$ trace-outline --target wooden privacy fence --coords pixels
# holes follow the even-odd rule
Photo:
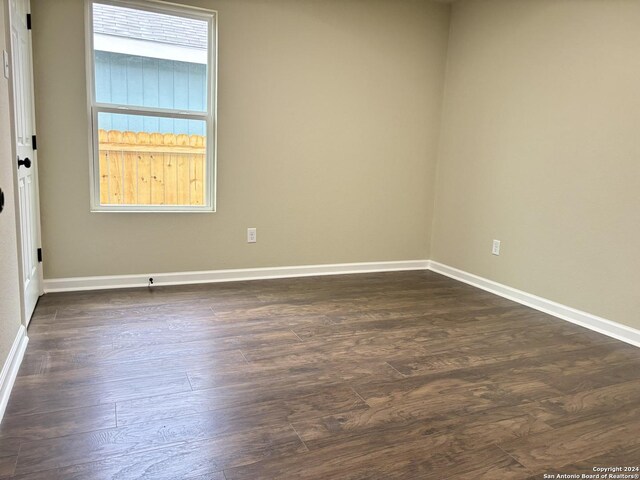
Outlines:
[[[100,203],[104,205],[110,204],[123,205],[201,205],[205,204],[206,138],[198,135],[149,133],[109,130],[99,130]]]

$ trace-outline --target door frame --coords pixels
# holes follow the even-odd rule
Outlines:
[[[18,263],[21,322],[26,329],[31,319],[26,317],[24,293],[23,248],[20,214],[18,175],[15,100],[15,81],[13,55],[13,48],[11,36],[11,9],[9,0],[2,0],[5,17],[5,41],[10,60],[10,66],[8,83],[9,87],[9,97],[11,132],[11,149],[13,160],[13,173],[15,216]],[[38,151],[33,149],[33,172],[35,199],[36,231],[36,241],[39,249],[41,247],[41,230],[40,197],[38,166]],[[31,71],[31,79],[30,92],[33,100],[31,104],[33,125],[33,135],[36,135],[34,78],[33,73],[33,51],[32,34],[30,34],[31,61],[29,67]],[[38,284],[40,297],[44,294],[44,287],[42,262],[38,262],[37,267]],[[31,9],[29,0],[29,13]]]

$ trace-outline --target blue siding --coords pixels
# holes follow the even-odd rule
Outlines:
[[[117,103],[135,106],[170,108],[194,111],[206,111],[206,65],[158,59],[100,51],[95,51],[95,60],[96,100],[102,103]],[[143,117],[132,115],[101,114],[99,128],[167,133],[205,135],[204,122],[152,117]]]
[[[159,107],[159,77],[158,62],[156,59],[146,58],[142,58],[143,101],[145,106],[154,107]],[[152,118],[146,117],[143,126],[145,132],[156,132],[160,131],[159,122],[159,118]]]
[[[189,109],[188,98],[188,90],[189,84],[188,79],[189,73],[188,64],[184,63],[177,63],[174,67],[173,75],[174,77],[174,86],[173,90],[174,98],[174,108],[185,110]],[[180,120],[174,120],[174,130],[185,131],[189,131],[189,125],[187,120],[178,119]]]

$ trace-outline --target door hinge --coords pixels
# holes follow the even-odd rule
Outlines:
[[[26,17],[27,29],[29,30],[33,29],[32,28],[31,14],[27,13]]]
[[[37,150],[37,142],[36,135],[32,135],[32,148],[33,150]]]
[[[37,251],[37,258],[39,263],[41,263],[43,259],[42,250],[42,248],[38,248]]]

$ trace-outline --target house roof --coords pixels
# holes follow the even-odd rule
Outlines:
[[[207,35],[208,31],[207,22],[188,18],[98,3],[93,3],[93,15],[94,33],[178,45],[207,50]]]

